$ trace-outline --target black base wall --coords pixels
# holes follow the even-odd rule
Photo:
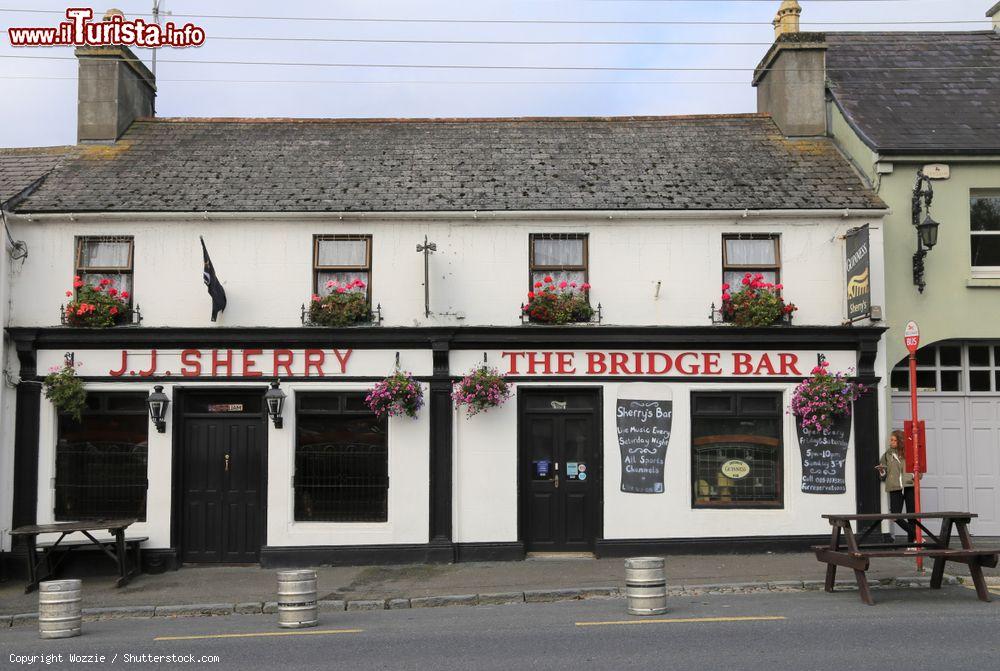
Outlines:
[[[267,546],[261,549],[260,564],[262,568],[299,568],[319,566],[341,566],[373,564],[448,563],[451,553],[442,553],[440,546],[427,544],[395,544],[389,545],[342,546],[291,546],[287,547]]]
[[[717,538],[651,539],[597,540],[595,551],[598,557],[621,557],[650,554],[731,554],[771,552],[808,552],[811,545],[829,544],[830,535],[810,535],[806,536],[770,536],[727,538]]]

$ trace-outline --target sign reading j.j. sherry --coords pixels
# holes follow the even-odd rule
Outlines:
[[[120,379],[145,378],[289,378],[332,378],[348,376],[381,376],[391,372],[396,362],[397,351],[393,350],[356,350],[344,348],[301,349],[217,348],[153,349],[79,350],[74,352],[78,374],[87,377],[107,377]],[[400,366],[416,375],[430,375],[431,357],[429,351],[404,350],[399,352]],[[39,352],[38,368],[43,371],[63,363],[64,351],[43,350]]]

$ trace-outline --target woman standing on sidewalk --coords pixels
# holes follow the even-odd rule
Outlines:
[[[903,431],[897,430],[890,433],[889,448],[882,456],[876,468],[889,496],[890,513],[902,513],[904,504],[907,512],[914,513],[914,474],[907,470],[904,451],[905,437]],[[913,543],[915,539],[916,526],[911,520],[897,520],[897,524],[906,531],[908,543]]]

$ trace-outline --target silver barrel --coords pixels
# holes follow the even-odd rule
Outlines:
[[[657,615],[666,612],[666,587],[665,580],[664,559],[659,557],[640,557],[625,559],[625,572],[627,607],[627,613],[635,615]]]
[[[43,581],[39,585],[39,637],[45,639],[67,638],[81,635],[81,581],[77,579]]]
[[[278,572],[278,626],[285,628],[302,628],[316,626],[318,622],[317,593],[317,578],[315,570],[290,570]]]

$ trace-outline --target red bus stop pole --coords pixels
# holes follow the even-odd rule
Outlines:
[[[921,513],[920,476],[919,426],[916,375],[916,354],[912,350],[909,354],[909,369],[911,412],[911,443],[913,447],[914,462],[911,466],[914,477],[914,513]],[[918,572],[923,572],[923,556],[916,556],[916,563]],[[916,541],[919,546],[922,542],[922,529],[916,525]],[[904,462],[905,460],[905,445],[904,447]],[[905,500],[905,487],[904,489],[904,502]]]

